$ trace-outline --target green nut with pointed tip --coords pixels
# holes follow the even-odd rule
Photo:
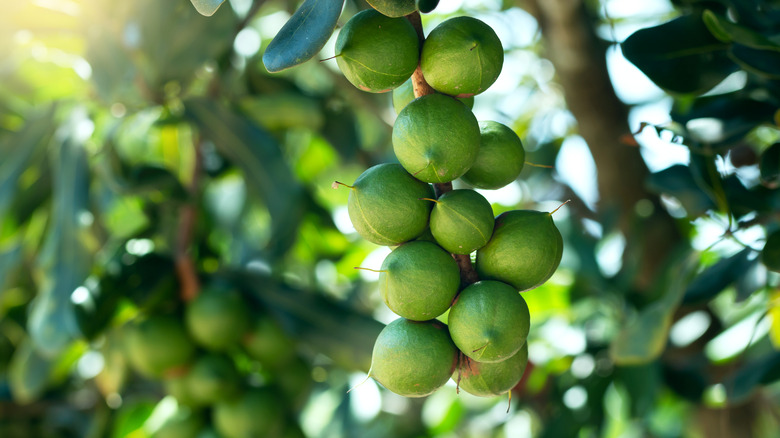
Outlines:
[[[470,109],[454,98],[440,94],[429,94],[414,100],[403,109],[396,119],[392,133],[393,150],[402,166],[410,173],[422,181],[434,183],[444,183],[454,180],[467,172],[476,159],[480,144],[479,124]]]
[[[361,90],[376,93],[387,92],[397,87],[409,79],[417,67],[419,59],[419,39],[416,32],[408,20],[404,18],[391,18],[381,14],[375,10],[369,9],[355,14],[341,30],[337,38],[335,47],[337,64],[342,72],[351,83]]]
[[[475,162],[465,174],[461,176],[461,180],[474,187],[482,189],[497,189],[505,186],[518,178],[524,166],[525,158],[525,152],[521,141],[517,134],[509,127],[494,121],[483,121],[479,122],[481,137],[480,147]]]
[[[465,288],[459,295],[449,312],[448,321],[452,340],[462,353],[475,361],[493,363],[508,359],[520,350],[526,341],[530,326],[530,313],[525,301],[516,289],[505,283],[487,280],[475,283]]]
[[[561,261],[563,248],[562,236],[552,220],[552,213],[529,210],[514,210],[503,213],[496,218],[493,234],[489,242],[476,252],[476,271],[482,279],[498,280],[512,285],[521,292],[535,288],[547,281],[553,274]]]
[[[431,232],[438,244],[451,253],[456,254],[468,254],[484,246],[492,236],[495,219],[491,205],[483,196],[473,190],[459,189],[445,193],[436,200],[430,218],[430,226]]]
[[[424,232],[427,227],[431,206],[429,202],[420,201],[420,198],[432,197],[434,192],[431,186],[412,177],[401,165],[393,163],[384,163],[369,168],[359,176],[351,187],[348,200],[348,213],[354,227],[363,238],[379,245],[393,246],[414,239]]]
[[[445,384],[452,374],[456,365],[457,350],[451,339],[446,325],[437,320],[417,322],[399,318],[386,326],[376,339],[372,354],[372,362],[369,375],[389,390],[397,394],[408,397],[423,397],[429,395]]]
[[[501,41],[491,27],[476,18],[463,16],[446,20],[432,30],[424,42],[420,60],[420,64],[424,78],[436,91],[458,97],[466,97],[475,95],[483,92],[494,83],[502,69],[504,57]]]
[[[520,382],[527,366],[528,360],[528,346],[527,341],[520,350],[508,359],[495,363],[487,363],[474,361],[466,356],[462,358],[456,371],[452,378],[461,389],[475,396],[486,397],[499,396],[511,390]]]
[[[398,315],[410,320],[423,321],[435,318],[445,312],[450,306],[460,286],[460,272],[457,264],[450,254],[434,243],[423,241],[412,241],[401,245],[392,251],[383,262],[379,279],[380,293],[387,306]]]

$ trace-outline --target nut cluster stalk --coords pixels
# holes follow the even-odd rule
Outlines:
[[[474,283],[479,280],[478,275],[474,268],[469,255],[452,254],[460,269],[461,281],[462,286],[466,286]],[[428,84],[423,75],[420,64],[419,63],[411,78],[413,86],[414,95],[416,99],[422,96],[435,93],[435,90]],[[422,49],[425,38],[419,11],[416,11],[406,16],[416,31],[420,41],[420,51]],[[437,198],[453,189],[451,181],[446,183],[437,183],[433,184],[435,192]]]

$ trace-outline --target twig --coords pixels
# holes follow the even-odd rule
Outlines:
[[[193,142],[194,156],[194,161],[191,180],[187,186],[189,200],[181,209],[180,213],[179,230],[175,258],[176,270],[180,285],[180,298],[186,302],[195,298],[198,294],[200,287],[195,263],[189,251],[193,239],[197,216],[197,208],[196,201],[199,189],[199,185],[202,166],[202,154],[200,148],[203,140],[199,138]]]

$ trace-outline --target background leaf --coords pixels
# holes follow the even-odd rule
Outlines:
[[[761,178],[763,182],[774,185],[780,184],[780,143],[775,143],[762,152],[759,164]]]
[[[282,28],[267,47],[263,56],[263,62],[268,72],[278,72],[302,63],[308,60],[320,51],[332,34],[342,9],[345,0],[306,0]]]
[[[714,12],[710,10],[704,10],[702,17],[706,26],[716,38],[726,43],[735,42],[750,47],[760,49],[780,49],[780,47],[762,34],[750,28],[731,21],[723,15]]]
[[[240,277],[245,287],[253,292],[255,297],[268,307],[280,313],[280,317],[288,322],[295,334],[296,339],[300,339],[323,352],[342,367],[352,368],[358,363],[361,371],[368,372],[371,360],[371,353],[375,339],[385,325],[368,316],[358,313],[321,295],[306,291],[282,284],[274,284],[271,278],[261,275],[243,272]]]
[[[739,279],[748,269],[756,261],[755,257],[751,258],[754,253],[753,249],[747,248],[730,257],[724,258],[697,275],[687,288],[685,292],[684,303],[692,303],[699,302],[711,299],[727,287]]]
[[[234,36],[238,20],[232,8],[222,8],[210,18],[199,15],[187,3],[180,1],[166,1],[144,0],[135,4],[135,12],[140,34],[139,49],[146,56],[144,73],[147,82],[158,94],[170,80],[185,84],[193,79],[193,73],[207,61],[216,59],[231,49],[233,43],[232,38],[216,37],[227,35]]]
[[[702,190],[688,167],[684,165],[674,165],[668,168],[650,175],[647,180],[648,189],[652,192],[660,194],[662,193],[673,196],[680,202],[685,209],[689,217],[697,217],[702,215],[707,211],[715,207],[715,205],[711,198]]]
[[[682,16],[661,25],[639,30],[626,39],[622,46],[624,55],[661,88],[674,93],[682,93],[701,94],[715,86],[738,68],[729,58],[726,51],[728,46],[713,36],[705,25],[700,15],[693,14]]]
[[[778,371],[780,368],[780,353],[773,352],[749,363],[739,368],[725,383],[728,394],[730,400],[737,403],[747,398],[756,388],[760,384],[767,384],[779,378]]]
[[[210,99],[192,99],[185,103],[187,115],[204,136],[214,142],[216,149],[242,170],[247,180],[249,192],[257,194],[264,202],[271,216],[272,224],[271,239],[266,248],[271,254],[279,255],[285,252],[296,238],[297,225],[300,221],[303,210],[301,188],[284,160],[277,141],[261,128],[231,109]]]
[[[737,44],[733,44],[728,52],[729,57],[746,71],[771,79],[776,80],[780,79],[780,48],[767,49],[750,47],[745,45]]]
[[[21,254],[21,245],[17,245],[0,252],[0,302],[1,302],[3,295],[6,290],[6,281],[10,273],[16,265]]]
[[[41,151],[53,133],[56,126],[54,119],[55,106],[52,105],[43,112],[36,114],[31,114],[21,129],[0,139],[0,153],[3,157],[0,161],[0,224],[8,215],[8,209],[15,197],[20,177],[30,164],[36,154]]]
[[[11,363],[9,369],[9,383],[14,399],[18,402],[23,404],[31,402],[39,398],[46,388],[49,382],[53,368],[51,361],[42,355],[33,347],[32,343],[26,342],[17,348],[11,359]]]
[[[71,304],[71,295],[84,281],[91,271],[92,256],[89,230],[93,217],[89,209],[89,173],[85,151],[77,138],[69,137],[63,141],[52,155],[52,165],[55,173],[54,184],[52,221],[47,233],[43,249],[37,260],[37,267],[41,272],[39,292],[31,307],[28,322],[28,329],[37,349],[47,354],[56,354],[66,347],[78,332]],[[79,125],[80,119],[75,116],[71,121],[72,129]]]
[[[674,313],[683,297],[692,272],[697,262],[696,255],[692,255],[679,264],[672,264],[665,274],[669,277],[662,283],[667,283],[668,287],[660,286],[666,292],[661,298],[640,311],[636,317],[624,326],[612,343],[610,349],[610,355],[617,365],[636,365],[645,364],[657,358],[663,351],[666,345]]]
[[[706,143],[718,147],[729,147],[740,140],[758,124],[771,122],[776,106],[768,99],[761,99],[744,90],[699,98],[692,103],[686,104],[678,103],[673,106],[672,114],[673,120],[688,128],[689,134],[694,128],[689,122],[698,119],[710,120],[710,130],[697,133],[696,137],[706,137]]]

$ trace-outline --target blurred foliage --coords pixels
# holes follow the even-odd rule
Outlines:
[[[507,409],[506,399],[479,399],[456,391],[454,383],[425,399],[403,399],[364,379],[376,335],[392,317],[382,312],[374,278],[354,266],[378,267],[386,250],[360,240],[345,223],[346,190],[331,190],[332,180],[353,181],[367,166],[392,160],[389,138],[394,112],[388,95],[371,95],[354,89],[331,63],[311,60],[272,76],[264,67],[262,54],[290,16],[297,21],[317,12],[295,11],[295,1],[131,1],[6,1],[0,14],[0,435],[4,437],[146,437],[162,431],[167,423],[196,416],[202,436],[213,436],[208,408],[187,409],[172,396],[175,378],[148,379],[130,367],[124,340],[127,325],[154,313],[181,317],[192,278],[204,286],[240,291],[260,335],[225,352],[243,377],[242,386],[273,395],[286,436],[350,437],[487,436],[589,437],[648,436],[701,436],[696,410],[737,406],[760,394],[766,408],[755,412],[753,437],[778,435],[780,319],[777,269],[780,221],[779,153],[780,91],[780,4],[770,0],[675,1],[671,22],[645,17],[622,46],[624,55],[673,98],[670,124],[642,126],[688,149],[691,159],[652,173],[646,184],[684,231],[693,249],[670,258],[652,293],[641,295],[627,287],[632,273],[619,264],[626,237],[613,231],[610,219],[564,207],[555,215],[566,245],[562,266],[550,282],[524,295],[531,311],[530,364]],[[577,132],[548,62],[540,56],[542,41],[533,19],[511,2],[464,2],[460,8],[422,16],[426,30],[452,14],[483,16],[505,38],[507,78],[475,100],[475,113],[511,125],[523,139],[531,163],[554,166],[564,143]],[[489,195],[496,214],[519,207],[551,210],[576,192],[552,169],[527,165],[517,183]],[[348,0],[338,22],[322,23],[306,56],[330,57],[329,30],[366,5]],[[598,26],[611,20],[601,8],[610,2],[590,2]],[[317,6],[334,10],[340,1]],[[297,60],[279,59],[282,69]]]

